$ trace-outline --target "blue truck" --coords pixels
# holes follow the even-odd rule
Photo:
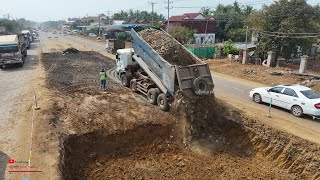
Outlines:
[[[212,93],[214,86],[209,66],[190,52],[181,44],[163,30],[160,30],[175,42],[183,52],[193,59],[195,63],[185,66],[174,65],[170,63],[157,53],[139,34],[137,30],[133,28],[130,33],[132,41],[132,48],[126,49],[119,49],[116,54],[116,61],[117,65],[116,70],[117,77],[120,79],[123,86],[130,87],[133,92],[139,92],[146,96],[149,102],[154,105],[158,105],[162,110],[167,111],[169,110],[171,105],[175,98],[177,92],[179,91],[188,96],[206,96]]]

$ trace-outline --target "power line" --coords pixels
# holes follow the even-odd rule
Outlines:
[[[158,3],[150,1],[149,4],[151,4],[152,8],[152,27],[154,24],[154,5]]]
[[[174,8],[169,6],[171,5],[170,4],[174,3],[173,2],[169,0],[168,0],[164,3],[167,3],[167,5],[166,9],[168,10],[168,14],[167,27],[167,32],[169,32],[170,20],[170,9]]]

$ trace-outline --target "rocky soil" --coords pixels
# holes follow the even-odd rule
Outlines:
[[[139,35],[161,56],[167,61],[173,65],[186,66],[198,63],[195,57],[185,49],[184,49],[182,45],[178,43],[175,39],[170,36],[163,31],[154,29],[147,29],[139,32]]]

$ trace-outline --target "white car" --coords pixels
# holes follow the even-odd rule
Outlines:
[[[89,35],[87,36],[92,37],[96,37],[98,36],[93,33],[89,33]]]
[[[265,102],[266,103],[271,103],[271,104],[291,111],[294,116],[299,117],[303,116],[304,114],[314,116],[320,116],[320,94],[317,92],[307,87],[299,85],[281,85],[273,87],[265,87],[252,89],[250,92],[250,96],[254,102],[259,103]]]

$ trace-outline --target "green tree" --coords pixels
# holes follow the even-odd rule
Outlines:
[[[155,22],[160,21],[164,21],[165,19],[163,15],[161,14],[153,13],[145,11],[141,11],[137,10],[135,11],[131,9],[129,11],[125,11],[121,10],[119,13],[115,13],[113,16],[114,19],[127,21],[136,20],[144,20],[146,24],[150,24],[152,20],[152,15],[154,18],[154,20]]]
[[[217,33],[216,38],[217,36],[218,41],[222,41],[225,39],[231,39],[235,41],[241,40],[245,39],[245,34],[242,33],[238,34],[234,33],[237,32],[242,32],[245,27],[244,20],[252,13],[253,9],[251,6],[246,6],[240,7],[237,1],[236,1],[231,5],[226,5],[219,4],[213,12],[212,12],[217,21]]]
[[[305,54],[312,44],[316,42],[315,38],[300,37],[295,34],[289,34],[292,33],[320,33],[320,15],[319,6],[312,7],[311,5],[307,4],[306,0],[280,0],[268,6],[264,6],[260,11],[257,11],[251,14],[246,21],[249,26],[259,31],[270,32],[282,32],[280,33],[260,33],[260,38],[257,49],[260,53],[264,53],[270,50],[276,51],[276,56],[281,56],[285,58],[290,58],[292,54],[297,55],[299,49],[302,49],[302,53]]]
[[[193,41],[194,41],[194,35],[196,32],[196,30],[192,30],[185,27],[178,27],[169,32],[172,36],[173,37],[183,44],[190,43]]]
[[[224,45],[223,50],[224,54],[229,55],[227,54],[232,54],[236,53],[237,50],[236,49],[234,45],[233,46],[233,42],[230,38],[229,40],[224,42]]]

